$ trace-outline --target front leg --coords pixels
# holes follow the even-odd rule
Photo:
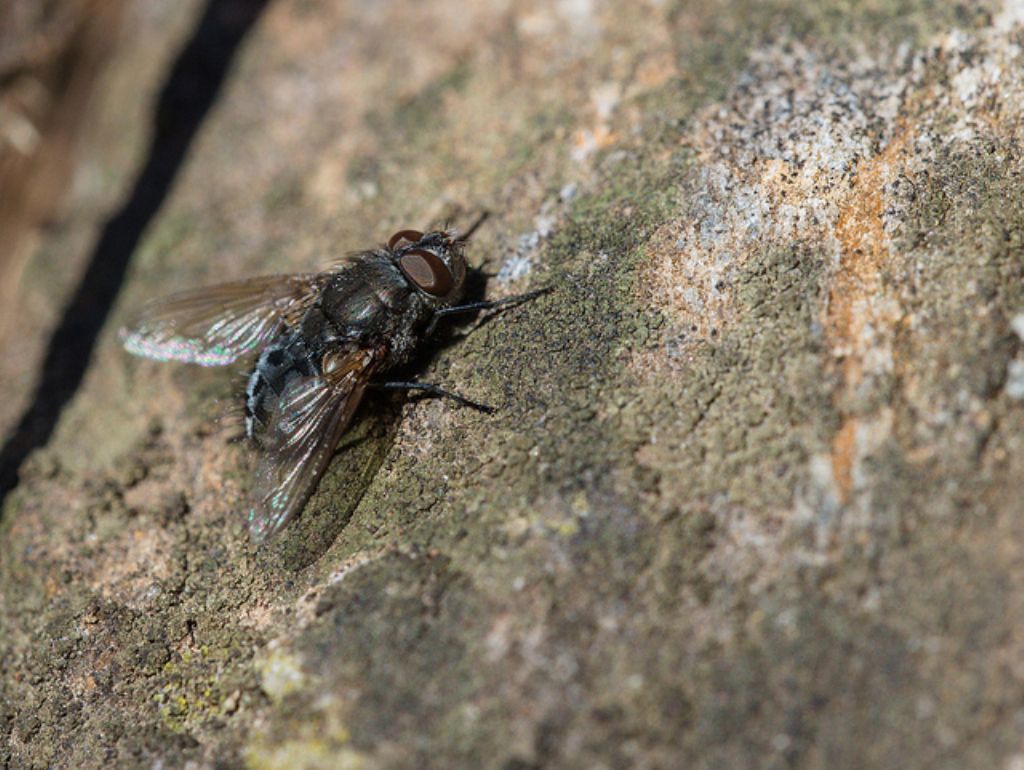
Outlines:
[[[405,391],[416,390],[437,397],[447,398],[459,404],[491,415],[496,411],[495,407],[479,403],[442,388],[438,384],[415,382],[383,382],[381,383],[372,383],[370,387],[380,390],[401,390]]]
[[[430,336],[434,331],[439,320],[448,316],[480,310],[517,305],[552,291],[550,286],[535,291],[491,301],[482,301],[440,309],[435,312],[423,336]]]

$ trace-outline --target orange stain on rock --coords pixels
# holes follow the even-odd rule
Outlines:
[[[845,502],[848,498],[852,487],[852,476],[853,466],[856,454],[856,444],[857,422],[855,418],[847,418],[835,435],[832,442],[832,466],[833,478],[841,501]]]
[[[826,312],[825,328],[834,352],[841,360],[843,396],[854,395],[868,372],[866,359],[874,346],[899,322],[899,313],[886,295],[882,277],[891,255],[884,225],[885,186],[912,140],[913,132],[905,125],[879,155],[861,163],[839,214],[835,231],[841,250],[840,268],[833,279]],[[857,416],[847,415],[832,442],[832,465],[834,481],[841,501],[846,502],[852,489],[853,468],[857,459]]]

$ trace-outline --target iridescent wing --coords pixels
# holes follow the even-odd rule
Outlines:
[[[260,437],[261,452],[257,467],[252,506],[248,514],[250,534],[254,541],[262,542],[280,530],[303,506],[311,495],[320,476],[326,468],[364,393],[371,376],[384,358],[384,351],[377,349],[355,349],[326,357],[323,376],[297,378],[287,385],[272,409],[265,434]]]
[[[268,276],[179,293],[154,301],[144,308],[138,320],[120,331],[121,342],[130,353],[160,361],[175,360],[207,366],[226,365],[264,345],[279,333],[285,322],[300,317],[301,313],[315,298],[328,276],[324,274]]]

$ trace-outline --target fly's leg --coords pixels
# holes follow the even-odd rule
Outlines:
[[[435,397],[449,398],[462,406],[468,407],[491,415],[496,411],[495,407],[473,401],[453,392],[445,390],[436,384],[417,382],[384,382],[380,383],[371,383],[373,389],[386,390],[419,391]]]
[[[440,309],[434,313],[433,317],[425,332],[425,336],[430,336],[434,331],[439,320],[448,316],[487,309],[517,305],[526,302],[551,291],[553,287],[546,287],[535,291],[491,301],[482,301]]]

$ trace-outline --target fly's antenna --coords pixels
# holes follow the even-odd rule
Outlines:
[[[458,233],[454,239],[457,244],[465,244],[482,224],[489,218],[490,212],[484,209],[464,232],[455,231]]]
[[[491,212],[487,210],[482,210],[476,217],[465,231],[456,230],[452,231],[452,240],[455,245],[459,247],[464,247],[475,233],[491,215]],[[486,257],[480,265],[472,266],[469,268],[475,273],[481,275],[485,278],[494,277],[495,274],[489,273],[484,269],[491,258]]]

